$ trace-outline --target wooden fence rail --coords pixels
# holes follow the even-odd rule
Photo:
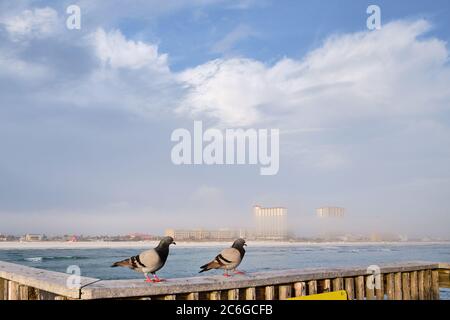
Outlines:
[[[378,273],[367,267],[322,268],[260,272],[226,278],[219,276],[208,276],[172,279],[158,283],[148,284],[141,280],[103,280],[85,277],[76,278],[73,275],[33,268],[0,261],[0,300],[58,300],[75,299],[79,300],[98,299],[130,299],[191,300],[282,300],[295,297],[340,290],[346,290],[349,299],[366,300],[378,299],[401,300],[439,300],[440,288],[450,288],[450,263],[411,262],[379,265]]]

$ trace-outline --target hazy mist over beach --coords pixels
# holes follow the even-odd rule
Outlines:
[[[98,2],[78,1],[83,16],[80,30],[66,29],[66,7],[73,1],[19,1],[0,1],[0,234],[44,233],[49,234],[122,234],[136,232],[162,234],[166,228],[253,228],[252,206],[287,207],[289,230],[299,237],[330,233],[355,234],[385,233],[402,234],[412,237],[435,237],[449,239],[450,215],[450,78],[449,54],[450,6],[449,1],[379,1],[383,16],[381,29],[373,31],[366,28],[368,1],[329,1],[324,10],[314,1],[288,1],[290,6],[277,6],[275,1],[138,1],[138,5],[128,6],[119,1]],[[200,120],[206,128],[279,129],[279,171],[273,175],[260,175],[260,164],[210,165],[205,164],[177,165],[171,160],[172,134],[178,127],[193,132],[194,120]],[[345,218],[337,220],[318,219],[315,209],[324,206],[345,207]]]

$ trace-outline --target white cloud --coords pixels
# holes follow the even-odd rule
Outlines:
[[[403,21],[387,24],[379,31],[332,36],[319,48],[311,52],[301,60],[285,58],[270,66],[251,59],[223,59],[212,61],[188,70],[179,75],[179,79],[188,87],[188,92],[177,111],[186,112],[195,117],[204,116],[213,118],[219,123],[238,126],[259,124],[269,120],[278,122],[281,126],[299,128],[336,125],[337,123],[372,117],[427,113],[435,111],[448,106],[450,101],[450,70],[447,65],[448,53],[445,43],[435,38],[421,38],[431,27],[425,20],[411,22]]]
[[[159,54],[157,45],[147,44],[140,41],[127,40],[120,31],[116,30],[107,33],[102,29],[98,29],[93,36],[93,43],[97,55],[104,65],[108,65],[114,68],[126,68],[137,69],[147,67],[159,69],[167,69],[167,54]]]
[[[24,10],[19,15],[3,18],[0,22],[8,32],[11,38],[16,41],[29,38],[43,38],[55,33],[58,27],[59,20],[57,12],[53,9],[49,7],[37,8],[33,10]]]

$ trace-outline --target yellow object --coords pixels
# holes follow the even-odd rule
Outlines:
[[[319,294],[304,296],[290,298],[287,300],[347,300],[347,294],[345,290],[339,290],[341,291],[337,291]]]

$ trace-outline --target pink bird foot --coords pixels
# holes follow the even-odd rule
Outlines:
[[[235,270],[234,273],[237,274],[244,275],[247,274],[243,271]]]

